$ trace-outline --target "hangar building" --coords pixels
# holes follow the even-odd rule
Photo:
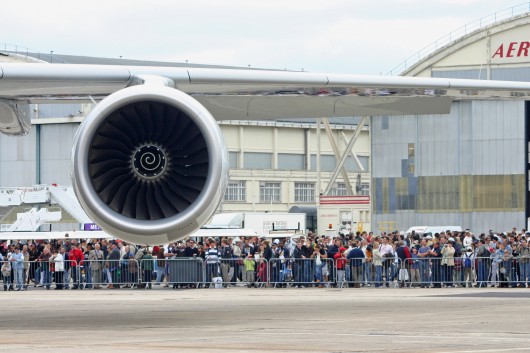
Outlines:
[[[373,163],[372,167],[372,224],[393,224],[398,230],[417,225],[457,225],[479,232],[486,232],[490,229],[509,232],[513,227],[526,228],[529,212],[529,148],[530,126],[528,122],[530,106],[523,101],[454,101],[450,115],[436,115],[389,117],[373,117],[371,126]],[[434,44],[427,54],[419,53],[420,60],[415,60],[403,67],[402,75],[411,76],[520,81],[530,81],[530,23],[529,4],[524,4],[524,8],[517,7],[470,24]]]

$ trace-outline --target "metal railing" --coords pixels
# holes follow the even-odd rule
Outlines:
[[[530,12],[530,2],[526,2],[494,13],[471,22],[459,28],[440,38],[431,44],[423,48],[399,64],[387,73],[387,75],[397,75],[401,74],[422,60],[428,57],[435,52],[454,43],[463,37],[511,18],[517,16]]]
[[[48,53],[44,53],[34,49],[32,49],[14,44],[4,43],[0,43],[0,48],[4,48],[0,52],[10,53],[11,54],[15,54],[20,57],[28,61],[32,61],[36,59],[39,60],[43,60],[52,63],[64,63],[64,61],[58,57],[53,55],[53,50]]]
[[[2,261],[2,277],[4,289],[24,289],[31,285],[50,289],[53,284],[57,289],[128,288],[150,288],[154,285],[161,284],[176,287],[198,288],[240,286],[268,286],[278,288],[290,286],[303,287],[336,287],[341,288],[366,286],[383,287],[420,287],[424,288],[459,287],[485,287],[489,286],[510,287],[526,287],[530,281],[530,258],[495,254],[488,257],[444,257],[416,258],[401,260],[395,257],[383,258],[381,262],[370,259],[324,259],[272,258],[269,262],[264,259],[245,258],[221,259],[214,261],[192,258],[157,259],[85,260],[78,263],[74,260],[56,261],[28,261],[16,265],[10,263],[6,272]]]

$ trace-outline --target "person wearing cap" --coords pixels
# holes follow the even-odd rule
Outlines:
[[[334,260],[336,261],[337,275],[337,286],[342,289],[345,279],[345,269],[347,262],[345,251],[348,249],[344,247],[340,247],[338,253],[334,255]]]
[[[466,247],[462,255],[462,264],[464,276],[464,280],[463,285],[468,288],[473,286],[473,283],[475,279],[474,269],[475,259],[472,246],[471,245]]]

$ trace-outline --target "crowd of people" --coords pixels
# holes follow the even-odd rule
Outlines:
[[[379,288],[394,286],[428,288],[485,286],[514,287],[527,287],[530,279],[530,234],[524,230],[518,231],[514,228],[511,232],[501,233],[490,232],[477,235],[468,230],[461,232],[445,232],[423,235],[398,232],[376,234],[364,232],[333,237],[311,234],[289,238],[269,239],[254,237],[244,237],[180,241],[162,246],[146,247],[101,239],[87,241],[65,240],[0,243],[0,262],[4,290],[25,290],[30,286],[49,289],[112,288],[151,288],[155,285],[177,288],[204,288],[212,286],[331,287],[353,287],[372,286]]]

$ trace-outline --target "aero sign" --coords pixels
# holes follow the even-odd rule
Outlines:
[[[516,42],[502,43],[493,54],[492,59],[509,58],[520,58],[529,56],[530,42],[526,41]]]

